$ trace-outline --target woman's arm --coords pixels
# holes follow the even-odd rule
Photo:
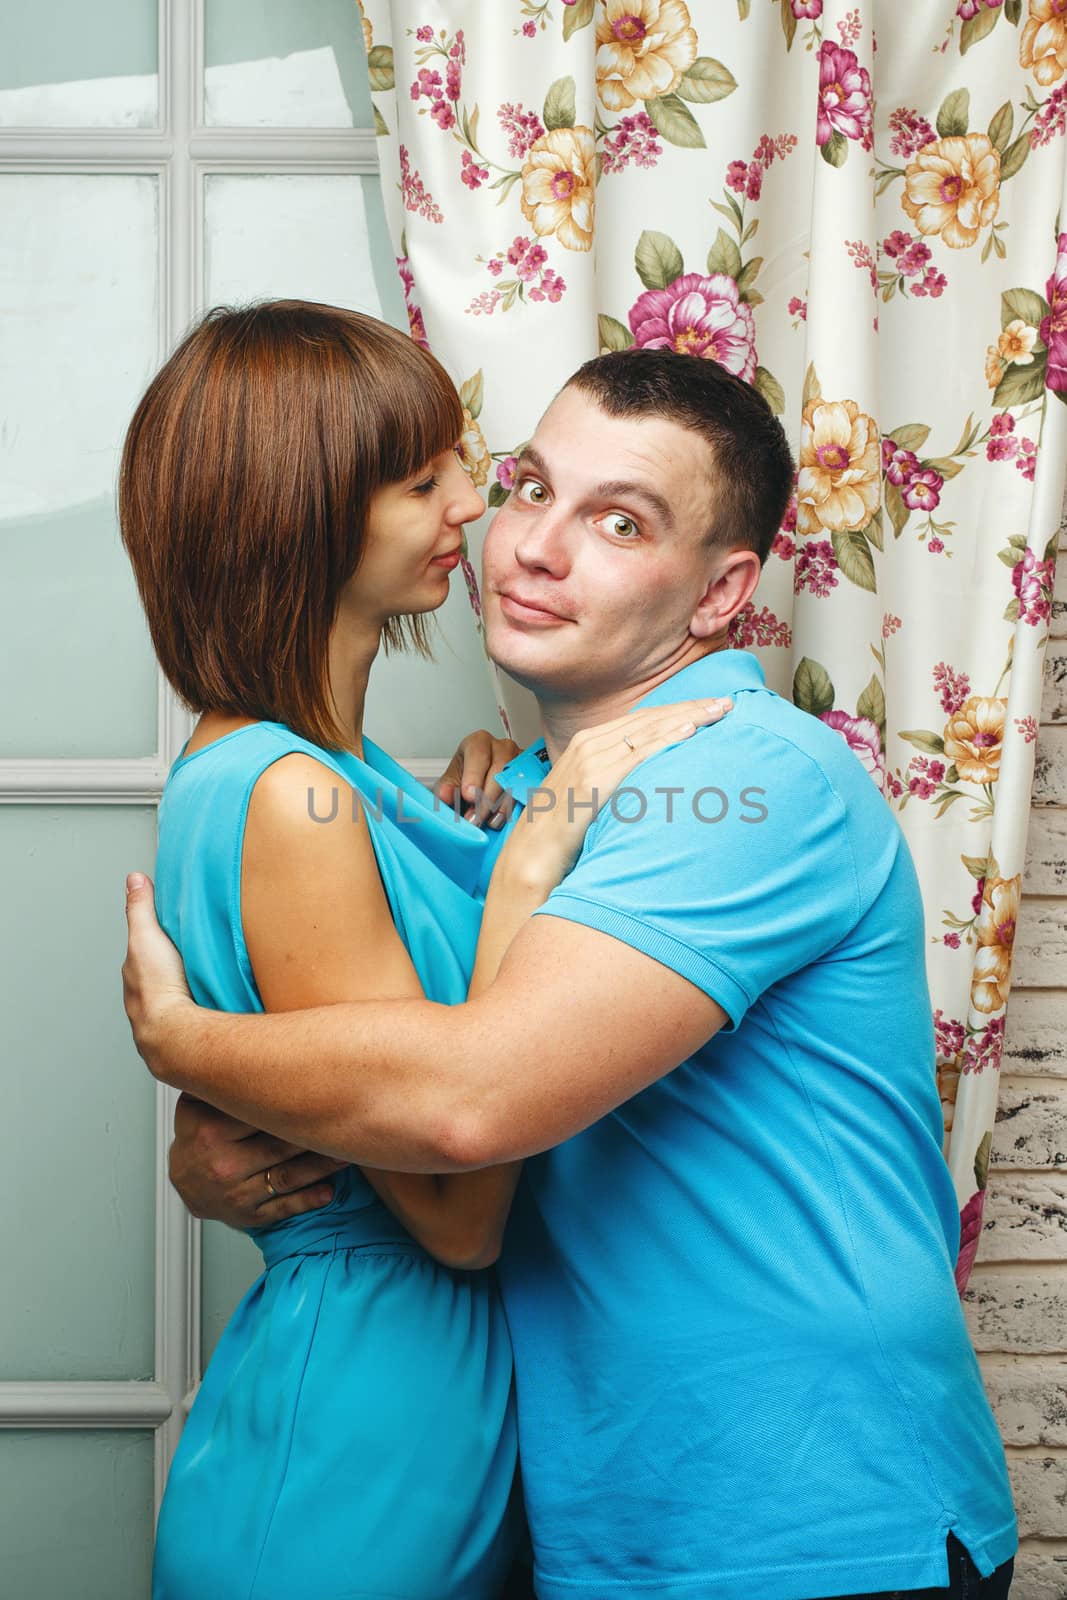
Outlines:
[[[241,912],[245,939],[260,995],[266,1011],[288,1011],[321,1004],[388,999],[423,999],[421,984],[393,921],[362,808],[345,804],[308,806],[308,792],[337,785],[337,775],[307,755],[293,754],[273,763],[256,784],[249,807],[242,860]],[[518,1164],[466,1174],[424,1175],[362,1169],[382,1199],[427,1250],[450,1266],[471,1270],[495,1261],[519,1170]],[[526,897],[509,918],[514,931],[533,908]],[[495,926],[502,950],[511,939],[499,931],[505,912]],[[333,822],[313,821],[335,810]]]

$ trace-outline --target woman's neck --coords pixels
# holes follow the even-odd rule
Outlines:
[[[362,759],[363,749],[363,723],[366,693],[370,671],[379,649],[381,638],[380,629],[370,627],[360,619],[347,620],[342,614],[335,623],[330,637],[328,653],[328,675],[335,716],[346,737],[344,747]]]

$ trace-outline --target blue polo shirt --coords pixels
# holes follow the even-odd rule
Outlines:
[[[890,810],[840,734],[766,689],[755,657],[726,650],[681,670],[642,703],[732,694],[736,706],[723,722],[645,762],[591,828],[577,865],[539,911],[601,931],[677,972],[723,1007],[730,1023],[689,1060],[578,1136],[526,1164],[499,1268],[515,1356],[523,1476],[541,1600],[622,1596],[786,1600],[947,1585],[946,1535],[954,1531],[985,1575],[1015,1552],[1016,1530],[1003,1453],[952,1280],[960,1222],[942,1150],[920,893],[910,855]],[[501,779],[521,801],[546,770],[543,744],[515,759]]]

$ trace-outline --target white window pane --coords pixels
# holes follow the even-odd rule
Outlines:
[[[363,189],[365,180],[353,175],[218,175],[207,176],[205,201],[206,291],[208,303],[239,303],[262,298],[298,298],[342,306],[381,316],[381,307],[372,266]]]
[[[152,1542],[153,1486],[153,1438],[150,1432],[119,1430],[0,1430],[0,1573],[4,1595],[20,1600],[142,1600],[149,1594]]]
[[[359,9],[353,0],[224,0],[205,0],[205,53],[204,120],[207,125],[282,127],[371,127],[373,122]]]
[[[0,373],[0,641],[0,757],[118,757],[151,754],[156,748],[157,669],[113,511],[120,444],[137,400],[158,360],[157,183],[149,176],[0,175]]]
[[[0,127],[149,127],[158,121],[157,8],[152,0],[102,0],[89,7],[81,0],[35,0],[32,5],[9,2],[0,7]]]
[[[5,1238],[5,1280],[0,1302],[0,1381],[147,1380],[153,1373],[154,1309],[155,1086],[135,1052],[121,1003],[120,967],[127,944],[122,894],[126,871],[151,871],[155,856],[155,808],[146,805],[0,805],[0,1012],[4,1018],[5,1108],[0,1123],[0,1191],[5,1215],[18,1221]],[[0,1593],[34,1593],[5,1587],[0,1552]]]

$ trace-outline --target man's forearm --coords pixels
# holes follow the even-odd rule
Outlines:
[[[275,1135],[337,1157],[372,1166],[415,1172],[459,1171],[484,1164],[487,1083],[472,1069],[471,1007],[456,1008],[415,1000],[344,1004],[301,1011],[251,1015],[221,1013],[186,1004],[168,1006],[146,1030],[139,1046],[154,1076]]]

